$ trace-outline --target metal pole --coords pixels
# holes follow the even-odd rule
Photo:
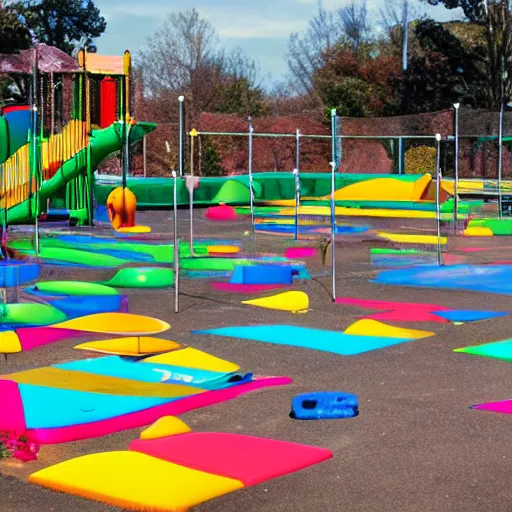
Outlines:
[[[441,251],[441,246],[440,205],[441,172],[440,165],[441,141],[441,135],[436,133],[436,216],[437,238],[437,263],[439,266],[442,265]]]
[[[255,230],[254,202],[254,196],[253,181],[252,170],[253,148],[253,130],[252,119],[250,116],[248,119],[249,124],[248,147],[248,169],[249,179],[250,199],[251,221],[251,237],[254,238]]]
[[[331,109],[331,117],[332,147],[331,175],[331,198],[330,202],[331,210],[331,256],[332,278],[332,297],[333,303],[336,299],[336,280],[335,251],[335,238],[336,228],[335,205],[335,191],[336,181],[335,176],[337,164],[337,153],[336,149],[337,141],[337,118],[336,109]]]
[[[174,296],[175,313],[179,313],[179,276],[180,270],[179,259],[180,255],[179,250],[178,228],[177,207],[177,176],[175,171],[172,171],[173,181],[173,199],[174,231],[173,235],[174,251],[173,265],[174,269],[175,281],[175,298]]]
[[[194,136],[192,135],[190,135],[190,173],[193,177],[194,173]]]
[[[130,135],[132,126],[129,122],[125,122],[126,127],[125,136],[124,153],[122,175],[122,183],[123,189],[127,187],[127,178],[129,173],[130,165]]]
[[[50,109],[51,113],[50,126],[50,135],[53,136],[55,131],[55,93],[54,76],[53,71],[50,71]]]
[[[185,176],[185,183],[189,193],[189,210],[190,240],[190,251],[192,256],[196,256],[194,249],[193,241],[194,237],[193,232],[193,222],[194,200],[194,190],[197,185],[200,178],[189,175]]]
[[[179,96],[178,100],[179,102],[179,176],[182,177],[183,175],[184,159],[183,136],[184,138],[184,96]]]
[[[143,140],[143,176],[146,177],[147,177],[147,137],[148,136],[144,135]]]
[[[343,150],[343,140],[342,131],[343,127],[342,122],[342,118],[336,115],[336,119],[337,137],[338,135],[337,143],[338,141],[337,151],[338,157],[336,161],[336,171],[337,173],[342,162]]]
[[[398,173],[402,175],[404,171],[403,166],[403,138],[399,136],[398,141]]]
[[[298,226],[299,207],[300,199],[300,188],[299,171],[296,167],[293,171],[295,186],[295,221],[294,240],[298,240],[299,229]]]
[[[502,101],[500,108],[499,122],[498,145],[498,203],[499,213],[498,211],[499,218],[502,218],[502,171],[503,149],[503,122],[504,108],[504,104]]]
[[[403,71],[406,71],[408,67],[408,4],[407,0],[404,0],[403,5],[403,48],[402,63]]]
[[[454,208],[453,215],[454,229],[457,229],[458,213],[458,195],[459,173],[459,111],[460,103],[456,103],[453,105],[455,110],[454,143],[454,169],[455,173],[454,180]]]
[[[299,173],[300,167],[300,138],[301,134],[300,133],[300,129],[296,128],[296,163],[295,168]]]
[[[35,182],[36,187],[35,194],[35,230],[34,234],[35,240],[35,250],[37,256],[40,252],[39,214],[39,190],[40,186],[39,165],[37,154],[38,139],[37,120],[37,91],[38,69],[38,51],[36,46],[34,49],[32,67],[32,80],[31,109],[31,154],[31,177]]]

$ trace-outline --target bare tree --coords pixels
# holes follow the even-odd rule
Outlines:
[[[292,79],[291,86],[296,93],[305,94],[310,94],[314,92],[313,83],[313,77],[315,73],[323,64],[322,57],[323,52],[330,49],[342,36],[342,29],[332,13],[328,12],[323,8],[321,0],[318,0],[318,11],[309,23],[307,29],[304,34],[294,33],[291,34],[288,42],[288,49],[285,57]]]
[[[403,39],[403,1],[399,0],[389,0],[385,3],[385,7],[380,9],[380,27],[384,33],[384,37],[392,43],[393,45],[401,47]],[[424,11],[418,9],[415,5],[410,2],[408,4],[408,18],[411,20],[420,20],[425,19],[426,15]]]
[[[340,8],[337,13],[344,38],[349,45],[356,51],[358,51],[362,43],[367,42],[371,36],[371,28],[368,17],[368,13],[365,0],[359,3],[352,0],[352,2],[344,7]]]
[[[172,102],[176,104],[176,97],[181,94],[185,95],[187,101],[189,114],[194,117],[205,111],[211,110],[217,103],[219,94],[226,84],[232,84],[233,80],[244,79],[249,87],[255,87],[259,74],[258,66],[238,48],[229,54],[220,46],[217,34],[213,26],[209,21],[202,19],[196,9],[170,14],[162,25],[147,41],[146,47],[142,49],[137,57],[137,63],[141,71],[145,93],[161,104]],[[172,116],[166,107],[166,117]]]
[[[221,54],[216,33],[212,25],[206,20],[201,19],[198,12],[194,10],[170,14],[162,25],[152,36],[148,38],[146,46],[142,49],[137,57],[137,63],[141,70],[144,82],[145,91],[152,97],[157,97],[170,92],[178,94],[186,94],[191,102],[200,109],[205,104],[210,103],[213,92],[211,85],[219,71],[219,58]]]
[[[224,75],[232,79],[238,79],[243,78],[247,80],[253,87],[260,88],[263,86],[263,82],[268,78],[268,75],[262,75],[262,73],[259,64],[254,60],[246,55],[241,48],[237,47],[229,53],[223,53],[221,59],[223,66]]]

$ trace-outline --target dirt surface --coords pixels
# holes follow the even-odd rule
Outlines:
[[[299,472],[201,504],[196,510],[206,512],[275,512],[316,511],[379,512],[510,511],[512,455],[507,450],[512,419],[507,415],[471,410],[472,404],[511,398],[509,363],[452,352],[458,347],[506,339],[512,336],[510,317],[462,325],[423,323],[394,324],[436,332],[432,337],[350,357],[304,349],[213,336],[193,335],[190,330],[236,325],[263,324],[290,324],[341,331],[369,311],[333,303],[330,295],[331,279],[317,257],[308,264],[313,277],[294,286],[310,295],[310,312],[300,315],[257,308],[239,304],[248,296],[214,293],[206,279],[182,279],[179,314],[174,313],[173,290],[129,290],[130,312],[150,315],[171,322],[172,328],[164,337],[188,344],[239,364],[243,370],[262,375],[291,375],[294,384],[261,391],[181,416],[196,431],[227,431],[317,445],[333,450],[334,459]],[[369,232],[363,236],[339,238],[336,245],[337,295],[344,297],[433,303],[454,308],[512,311],[512,296],[461,291],[387,286],[369,282],[379,271],[370,264],[369,248],[386,246]],[[84,454],[126,448],[142,429],[136,429],[92,440],[42,447],[38,462],[23,465],[9,460],[0,464],[0,512],[95,511],[115,510],[105,505],[42,489],[26,483],[27,476],[38,469]],[[299,421],[289,418],[291,400],[294,394],[318,390],[336,390],[357,393],[361,414],[355,419],[324,421]],[[206,223],[203,212],[196,214],[196,236],[244,240],[246,252],[282,254],[292,240],[277,236],[257,235],[254,243],[241,234],[250,228],[246,221],[222,226]],[[450,237],[447,251],[473,263],[512,259],[512,245],[505,237],[488,239]],[[72,349],[74,343],[68,340],[8,358],[8,364],[0,363],[2,374],[88,356]],[[112,271],[85,271],[45,266],[43,278],[93,280],[108,278]],[[138,219],[166,237],[173,230],[170,212],[144,212]],[[386,229],[411,232],[411,220],[386,222]],[[186,211],[180,211],[180,234],[187,235]],[[415,232],[430,233],[436,227],[423,221]],[[487,247],[486,251],[464,253],[462,247]],[[356,222],[375,226],[369,218]]]

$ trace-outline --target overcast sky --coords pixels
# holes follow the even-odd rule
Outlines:
[[[211,21],[218,33],[222,44],[228,49],[239,46],[251,57],[258,61],[263,72],[270,75],[270,81],[275,82],[282,78],[286,71],[284,56],[290,33],[303,31],[317,9],[317,0],[197,0],[192,4],[178,0],[95,0],[96,4],[108,22],[107,31],[97,42],[98,52],[103,54],[120,55],[126,48],[135,53],[143,46],[146,40],[161,23],[167,14],[195,7],[203,17]],[[416,9],[444,21],[460,17],[460,13],[439,7],[434,8],[426,6],[421,0],[410,0],[411,5]],[[328,10],[334,10],[347,4],[351,0],[323,0],[323,7]],[[375,17],[386,0],[367,0],[367,8]]]

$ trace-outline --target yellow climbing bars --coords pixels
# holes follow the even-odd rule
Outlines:
[[[63,162],[67,161],[86,147],[88,143],[88,136],[85,122],[77,120],[71,120],[63,129],[59,134],[54,135],[43,141],[41,150],[42,158],[43,180],[50,179],[61,166]]]
[[[24,201],[29,197],[30,191],[30,170],[29,145],[27,144],[21,148],[0,166],[0,208],[9,208]]]
[[[49,180],[65,162],[87,147],[88,141],[88,134],[85,121],[71,120],[59,134],[53,135],[42,141],[41,146],[41,157],[42,179]],[[22,147],[6,161],[0,165],[0,208],[10,208],[28,199],[31,192],[36,191],[36,183],[34,178],[30,187],[30,168],[29,145],[27,144]]]

